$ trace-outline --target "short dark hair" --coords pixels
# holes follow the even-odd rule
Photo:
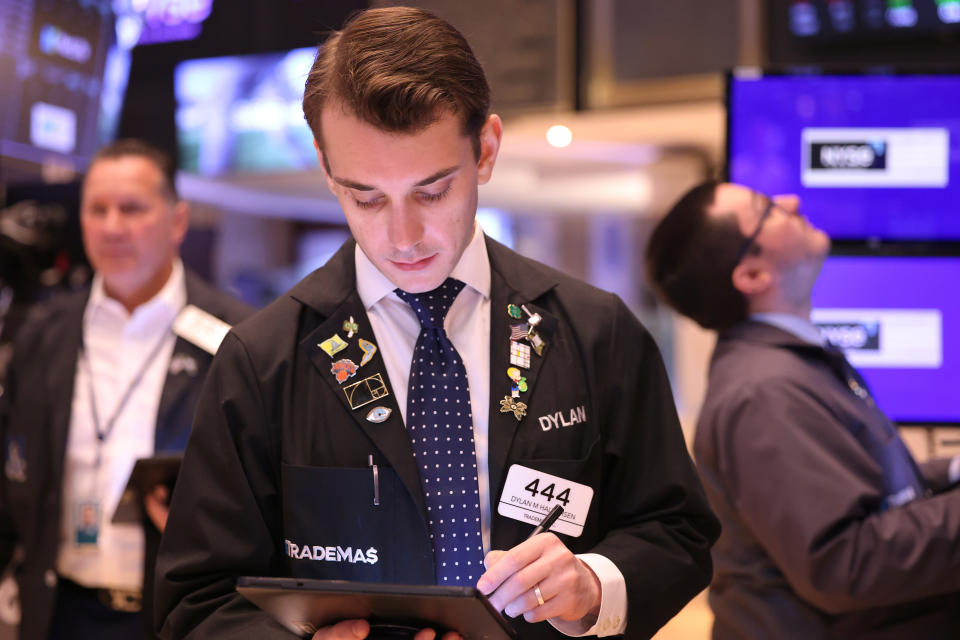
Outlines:
[[[165,196],[172,202],[176,202],[179,198],[175,184],[176,167],[171,156],[157,147],[143,140],[134,138],[123,138],[115,141],[99,149],[91,159],[90,168],[99,160],[110,159],[116,159],[133,156],[144,158],[156,166],[162,177],[162,182],[161,186]]]
[[[692,319],[705,328],[723,331],[748,317],[747,298],[733,285],[732,274],[738,262],[737,256],[746,239],[734,214],[715,216],[707,212],[715,200],[716,189],[720,185],[715,181],[709,181],[692,188],[677,202],[656,226],[648,243],[646,255],[647,275],[654,289],[663,300],[680,313]]]
[[[385,131],[409,133],[418,131],[432,124],[447,110],[460,117],[464,134],[472,138],[475,155],[479,157],[479,134],[488,116],[490,101],[490,90],[481,66],[463,35],[447,22],[422,9],[407,7],[388,7],[362,11],[347,21],[343,29],[335,32],[321,45],[306,82],[303,103],[304,115],[319,146],[323,149],[321,114],[327,100],[338,100],[355,116]]]

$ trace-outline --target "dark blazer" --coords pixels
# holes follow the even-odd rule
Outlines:
[[[56,589],[56,557],[60,539],[61,505],[63,463],[67,444],[76,366],[82,335],[82,319],[90,289],[59,296],[33,310],[18,334],[5,392],[0,400],[0,422],[5,450],[12,441],[25,448],[26,470],[24,481],[3,473],[0,551],[0,560],[5,567],[18,541],[25,549],[25,559],[17,574],[22,613],[20,637],[24,640],[46,640],[55,603]],[[172,354],[192,357],[198,365],[195,375],[190,370],[167,375],[158,409],[155,448],[158,453],[184,450],[202,381],[213,358],[208,352],[178,337]],[[233,325],[253,310],[207,284],[190,271],[186,272],[187,301]],[[159,545],[159,533],[151,523],[146,528],[144,619],[152,619],[153,560]]]
[[[721,335],[711,362],[708,390],[696,434],[694,453],[711,503],[723,524],[723,533],[714,548],[715,576],[708,596],[715,613],[714,639],[799,638],[887,639],[960,638],[960,491],[921,497],[898,507],[886,508],[892,466],[882,455],[882,445],[896,449],[904,446],[877,406],[855,395],[833,367],[826,352],[770,325],[748,321]]]
[[[352,315],[361,329],[338,356],[360,361],[357,337],[376,342],[356,288],[352,239],[326,264],[264,310],[232,330],[215,359],[203,391],[158,561],[157,609],[165,638],[287,638],[291,635],[233,591],[237,575],[291,576],[403,583],[434,583],[434,568],[419,477],[407,434],[379,351],[349,382],[380,374],[389,395],[353,411],[342,387],[331,373],[332,358],[320,348]],[[595,492],[582,536],[560,536],[573,552],[597,552],[611,559],[625,576],[629,602],[628,637],[649,637],[707,583],[711,574],[708,549],[718,532],[686,450],[660,355],[651,337],[619,299],[523,257],[488,239],[487,244],[492,270],[489,435],[489,473],[492,497],[499,498],[507,470],[517,463],[592,486]],[[522,420],[500,410],[500,400],[509,394],[509,303],[522,304],[542,315],[541,332],[548,346],[525,373],[530,387],[521,399],[529,406]],[[497,515],[494,504],[492,547],[505,550],[524,540],[532,526]],[[334,545],[376,551],[376,563],[304,558],[302,549]],[[515,621],[524,638],[562,637],[546,623],[531,625]],[[374,506],[369,454],[379,466],[381,506]],[[393,409],[389,419],[378,425],[364,419],[375,405]],[[560,414],[556,428],[545,416]]]

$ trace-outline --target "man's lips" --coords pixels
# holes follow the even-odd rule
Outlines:
[[[424,269],[430,265],[436,256],[435,254],[425,258],[424,258],[414,262],[406,262],[390,260],[390,263],[399,270],[404,271],[416,271]]]

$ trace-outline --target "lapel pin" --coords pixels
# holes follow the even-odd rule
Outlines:
[[[347,332],[347,337],[348,339],[352,338],[355,333],[359,331],[359,326],[354,320],[353,316],[351,315],[348,320],[344,321],[342,329]]]
[[[515,325],[511,325],[511,335],[510,339],[513,341],[524,339],[526,338],[529,332],[529,325],[525,324],[519,324]]]
[[[388,419],[392,413],[392,409],[378,405],[369,411],[366,416],[366,420],[372,423],[382,423]]]
[[[512,413],[519,422],[526,413],[527,407],[525,403],[518,401],[510,396],[505,396],[500,402],[500,413]]]
[[[333,363],[331,367],[331,371],[335,376],[339,384],[341,384],[349,378],[354,376],[358,368],[356,364],[351,359],[341,359]]]
[[[333,336],[322,342],[317,345],[320,348],[331,357],[348,347],[347,343],[340,338],[338,334],[334,334]]]
[[[529,368],[531,361],[531,351],[530,346],[516,341],[511,341],[510,352],[510,364],[524,368]]]
[[[537,355],[542,357],[543,350],[546,344],[544,340],[539,335],[531,325],[527,338]]]
[[[359,365],[362,367],[372,359],[377,350],[376,344],[361,338],[358,342],[360,348],[364,354]]]
[[[198,371],[198,365],[196,359],[189,355],[180,353],[172,356],[169,367],[169,375],[177,375],[183,371],[192,377],[197,375]]]
[[[520,307],[514,304],[509,304],[507,307],[507,312],[510,317],[516,319],[520,319],[522,316],[521,312]]]
[[[389,392],[379,372],[362,380],[342,388],[350,408],[354,410],[372,402],[380,398],[388,396]]]
[[[535,327],[542,321],[542,317],[537,313],[532,313],[527,309],[525,305],[521,305],[522,310],[528,315],[528,323],[531,327]]]

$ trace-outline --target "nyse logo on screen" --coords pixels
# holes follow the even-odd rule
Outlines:
[[[816,324],[824,338],[836,347],[844,350],[851,349],[862,351],[878,351],[880,347],[880,327],[878,322],[817,322]]]
[[[887,168],[887,142],[881,140],[865,141],[810,142],[810,169],[829,170],[875,170],[882,171]]]

